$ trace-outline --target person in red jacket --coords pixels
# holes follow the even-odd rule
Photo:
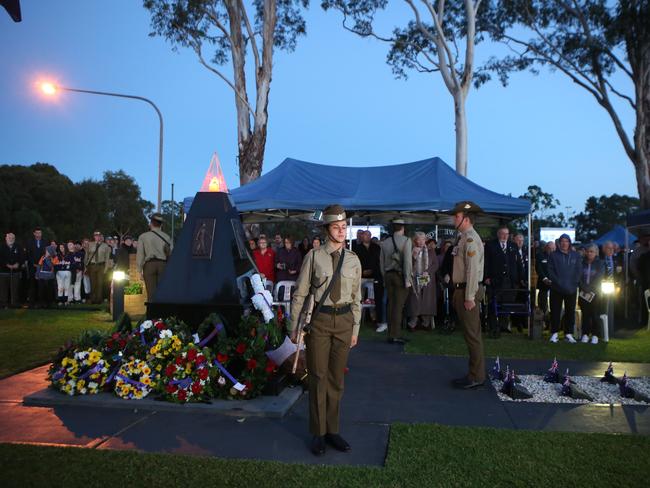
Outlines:
[[[260,237],[258,241],[258,248],[253,251],[253,256],[257,267],[260,273],[267,279],[275,283],[275,269],[274,265],[275,261],[275,252],[268,245],[268,240],[264,237]]]

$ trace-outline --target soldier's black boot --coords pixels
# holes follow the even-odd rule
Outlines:
[[[342,452],[346,452],[351,450],[351,446],[338,434],[326,434],[325,439],[331,446],[338,450]]]
[[[314,455],[319,456],[324,454],[326,449],[325,444],[325,440],[324,436],[314,436],[311,443],[311,451]]]

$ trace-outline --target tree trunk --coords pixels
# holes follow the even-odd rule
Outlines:
[[[255,132],[246,139],[243,145],[240,142],[239,151],[239,160],[240,182],[242,186],[258,178],[261,174],[266,142],[266,123],[263,125],[256,125]]]
[[[456,169],[457,173],[463,176],[467,177],[467,164],[468,152],[467,143],[468,139],[467,128],[467,120],[465,106],[465,97],[462,93],[457,92],[453,94],[454,102],[455,129],[456,141]]]

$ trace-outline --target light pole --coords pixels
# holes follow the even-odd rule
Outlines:
[[[157,211],[161,212],[162,188],[163,154],[163,118],[161,112],[154,102],[144,97],[117,93],[81,89],[66,87],[54,84],[50,82],[43,82],[40,85],[42,91],[47,95],[54,95],[57,90],[98,95],[109,96],[138,100],[145,102],[152,106],[158,115],[159,121],[159,140],[158,163],[158,177],[157,200]]]

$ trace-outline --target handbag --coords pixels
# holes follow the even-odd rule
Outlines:
[[[43,280],[53,280],[55,277],[55,273],[53,269],[51,270],[45,270],[43,269],[43,265],[38,265],[38,268],[36,272],[36,279]],[[50,260],[50,264],[51,266],[51,262]]]

